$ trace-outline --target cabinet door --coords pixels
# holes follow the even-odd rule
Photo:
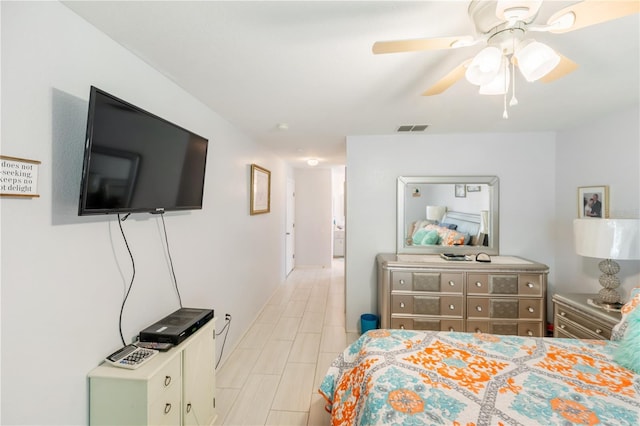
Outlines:
[[[215,359],[213,320],[203,331],[196,336],[194,341],[190,342],[183,352],[183,425],[211,425],[215,418],[214,400],[215,382]]]

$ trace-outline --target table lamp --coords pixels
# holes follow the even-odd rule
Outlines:
[[[426,218],[429,220],[433,220],[439,222],[441,222],[447,210],[447,206],[435,206],[427,205],[426,208]]]
[[[599,278],[599,283],[603,288],[599,291],[597,300],[593,300],[597,305],[606,308],[617,308],[621,302],[619,293],[616,289],[620,284],[620,280],[616,275],[620,270],[620,265],[614,260],[631,260],[640,259],[640,219],[604,219],[591,218],[587,219],[574,219],[574,237],[576,253],[581,256],[605,259],[597,264],[602,274]]]

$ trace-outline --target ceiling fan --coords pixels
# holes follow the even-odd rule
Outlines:
[[[566,33],[640,12],[640,0],[601,1],[593,0],[584,0],[562,9],[552,15],[544,25],[535,22],[543,0],[471,0],[467,11],[476,29],[477,36],[457,36],[407,40],[381,41],[374,43],[372,50],[374,54],[378,54],[461,48],[481,44],[486,46],[473,57],[462,62],[424,92],[423,96],[439,95],[465,76],[470,83],[478,85],[480,94],[504,95],[504,118],[508,118],[506,98],[511,84],[512,90],[511,107],[518,104],[515,94],[515,67],[530,82],[539,80],[545,82],[553,81],[570,73],[578,67],[576,63],[544,44],[536,41],[528,33],[535,32]]]

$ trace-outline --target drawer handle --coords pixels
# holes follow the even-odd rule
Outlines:
[[[529,336],[533,336],[534,333],[530,330],[527,330],[527,335]]]
[[[533,307],[529,307],[527,308],[528,312],[533,313],[535,312],[535,309]]]
[[[454,281],[449,281],[448,283],[451,287],[455,286],[455,285]]]
[[[399,284],[404,285],[405,283],[404,279],[400,279],[399,282]]]
[[[190,404],[189,402],[186,407],[186,413],[190,413],[192,406],[191,402]]]
[[[476,311],[480,312],[482,311],[482,307],[480,306],[476,306]]]
[[[164,412],[165,415],[169,413],[171,411],[172,405],[170,403],[166,403],[165,405]]]
[[[405,307],[405,303],[404,302],[400,302],[400,308],[404,308]]]
[[[404,325],[402,323],[399,328],[403,330],[405,329]]]
[[[164,385],[166,387],[170,385],[172,378],[171,380],[171,376],[165,376]]]
[[[451,332],[455,331],[453,327],[449,327],[449,331]]]
[[[482,283],[481,282],[477,282],[475,283],[476,287],[482,287]]]
[[[594,331],[598,334],[601,334],[603,331],[601,329],[597,329]]]
[[[535,285],[531,282],[528,282],[527,285],[528,288],[533,288],[534,286]]]
[[[481,333],[481,330],[478,328],[476,328],[475,331],[477,333]]]
[[[563,311],[559,313],[561,314],[560,315],[564,317],[565,315],[566,317],[566,313]]]
[[[450,310],[454,310],[455,308],[456,307],[452,304],[450,304],[449,307]]]

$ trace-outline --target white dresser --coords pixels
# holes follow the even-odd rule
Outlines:
[[[166,352],[162,352],[137,369],[131,370],[115,367],[107,363],[103,363],[89,373],[90,425],[212,425],[215,419],[215,318],[203,327],[179,345]]]

